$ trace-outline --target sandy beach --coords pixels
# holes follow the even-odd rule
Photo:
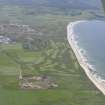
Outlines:
[[[75,25],[79,24],[81,22],[85,22],[83,21],[78,21],[70,23],[67,27],[67,38],[69,43],[75,54],[80,65],[83,69],[88,77],[99,90],[105,95],[105,80],[101,79],[95,72],[94,74],[94,71],[92,67],[89,63],[88,64],[85,57],[84,57],[76,43],[75,39],[74,35],[75,37],[75,34],[74,29],[73,31]]]

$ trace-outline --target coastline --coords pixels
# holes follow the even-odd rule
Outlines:
[[[88,77],[99,90],[105,95],[105,80],[101,79],[101,77],[99,77],[96,73],[95,74],[93,69],[92,66],[88,63],[87,62],[87,61],[83,55],[80,51],[75,41],[74,35],[76,34],[73,32],[73,30],[74,26],[82,22],[85,22],[83,21],[78,21],[74,22],[71,22],[67,27],[67,39],[73,51],[74,52],[77,59],[80,65],[83,69]]]

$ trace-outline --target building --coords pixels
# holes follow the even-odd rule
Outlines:
[[[0,43],[2,43],[7,44],[11,42],[11,39],[8,37],[4,36],[0,36]]]

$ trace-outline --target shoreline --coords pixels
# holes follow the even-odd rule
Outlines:
[[[77,59],[80,65],[83,69],[85,72],[87,76],[98,89],[105,95],[105,80],[101,79],[101,77],[99,77],[95,72],[94,74],[94,70],[91,65],[90,66],[88,62],[87,64],[87,62],[83,55],[80,51],[77,45],[76,44],[74,36],[75,34],[73,31],[74,26],[82,22],[86,22],[84,21],[78,21],[74,22],[71,22],[67,27],[67,39],[73,51],[74,52]]]

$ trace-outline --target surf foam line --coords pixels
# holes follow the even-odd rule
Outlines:
[[[80,65],[83,69],[88,77],[97,88],[105,95],[105,80],[104,80],[95,73],[93,68],[92,67],[89,63],[85,62],[86,60],[86,59],[83,55],[79,50],[78,46],[76,45],[74,36],[75,36],[74,30],[74,26],[82,22],[85,22],[83,21],[75,21],[77,22],[73,22],[69,24],[68,23],[67,30],[67,39],[76,57]]]

